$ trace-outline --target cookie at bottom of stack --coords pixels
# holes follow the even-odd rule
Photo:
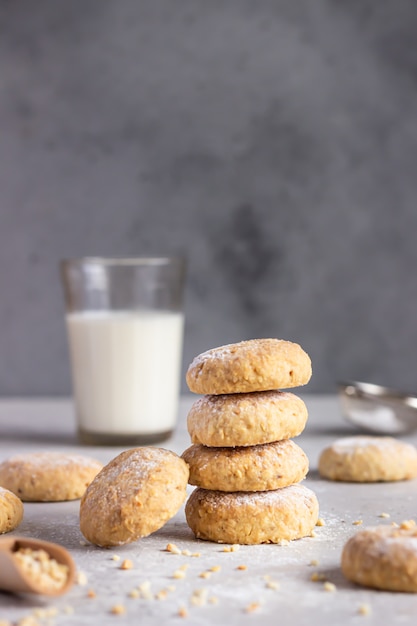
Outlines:
[[[319,507],[316,496],[313,491],[299,484],[295,484],[281,489],[261,492],[226,492],[206,490],[198,488],[192,493],[186,504],[185,511],[187,522],[197,538],[221,543],[244,544],[278,543],[302,538],[311,535],[318,519]]]

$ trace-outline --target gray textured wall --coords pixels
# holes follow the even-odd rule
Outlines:
[[[0,0],[0,395],[69,393],[70,379],[57,262],[63,256],[185,254],[189,261],[184,366],[199,352],[213,346],[257,336],[276,336],[299,341],[312,356],[314,373],[309,391],[333,391],[335,379],[351,377],[417,389],[417,4],[410,0],[143,0]]]

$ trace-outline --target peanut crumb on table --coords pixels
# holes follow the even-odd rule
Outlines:
[[[236,566],[237,571],[238,570],[243,570],[241,571],[247,570],[247,565],[243,564]]]
[[[318,518],[317,523],[316,521],[316,526],[323,527],[321,526],[325,526],[325,522],[323,518]]]
[[[93,589],[89,589],[87,593],[87,597],[90,598],[96,598],[96,593]]]
[[[271,580],[270,580],[266,582],[266,588],[274,590],[278,590],[280,587],[280,586],[279,582]]]
[[[179,608],[178,612],[178,616],[182,618],[184,618],[188,617],[188,613],[187,609],[183,606]]]
[[[311,566],[317,566],[319,565],[319,561],[316,559],[312,559],[309,564]]]
[[[325,581],[323,585],[323,589],[328,592],[335,592],[336,590],[336,586],[335,584],[328,581]]]
[[[390,514],[385,512],[383,512],[379,514],[379,517],[382,518],[390,518]]]
[[[251,613],[259,609],[260,607],[260,603],[258,602],[252,602],[252,603],[245,607],[245,609],[244,609],[246,613]]]
[[[180,553],[181,555],[181,551],[177,546],[177,545],[172,543],[168,543],[165,550],[168,552],[179,555]]]
[[[115,554],[113,555],[111,556],[113,557],[111,557],[113,561],[119,561],[121,557],[119,555]]]
[[[353,520],[352,525],[361,525],[363,524],[363,520],[361,519],[359,519],[354,521]]]
[[[368,604],[364,603],[364,604],[359,605],[358,610],[358,614],[363,615],[369,615],[371,612],[371,606]]]
[[[75,582],[79,585],[83,586],[87,584],[88,581],[87,576],[84,571],[78,571],[77,573]]]
[[[190,601],[190,603],[194,606],[205,606],[207,602],[208,590],[205,588],[199,588],[201,589],[196,589],[192,594]]]
[[[126,613],[126,609],[124,605],[118,604],[114,605],[113,605],[110,610],[110,613],[116,615],[122,615]]]
[[[408,520],[401,521],[400,528],[406,530],[411,530],[416,524],[416,522],[412,519]]]
[[[123,570],[129,570],[133,568],[133,562],[129,559],[124,559],[120,566],[120,569]]]

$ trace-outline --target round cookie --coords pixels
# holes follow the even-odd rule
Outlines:
[[[162,448],[142,447],[124,451],[104,467],[88,488],[81,501],[80,512],[80,529],[86,539],[99,546],[113,546],[126,544],[156,531],[175,515],[185,500],[189,473],[187,464],[177,454]]]
[[[15,494],[8,490],[0,487],[0,534],[6,533],[15,529],[19,525],[23,518],[24,511],[22,502]]]
[[[316,496],[310,489],[298,484],[272,491],[256,492],[238,492],[232,493],[206,490],[198,488],[192,493],[186,504],[185,510],[187,522],[197,538],[220,543],[243,544],[278,543],[282,541],[298,539],[310,535],[317,522],[319,508]]]
[[[182,458],[187,462],[190,470],[189,483],[207,490],[215,490],[231,492],[240,491],[258,491],[275,490],[299,482],[304,479],[308,471],[308,459],[303,450],[290,439],[261,445],[230,448],[207,447],[200,444],[192,445],[182,454]]]
[[[0,464],[0,485],[16,494],[22,501],[40,501],[47,502],[71,500],[81,498],[87,487],[103,466],[102,463],[92,458],[77,454],[53,452],[45,452],[21,454],[8,458]]]
[[[306,405],[299,397],[291,393],[274,390],[272,391],[222,395],[207,395],[200,398],[192,405],[187,417],[187,424],[192,443],[201,444],[212,447],[252,446],[296,437],[304,430],[308,416]]]
[[[359,435],[339,439],[323,450],[320,456],[318,466],[319,472],[322,476],[331,480],[350,482],[371,482],[407,480],[417,476],[417,451],[415,447],[391,437],[363,436]]]
[[[377,526],[362,530],[348,540],[342,551],[341,564],[342,572],[349,580],[363,586],[390,591],[417,592],[417,530],[415,526],[411,529],[389,526]]]
[[[312,374],[310,357],[298,344],[283,340],[270,338],[249,340],[238,343],[221,346],[207,351],[194,358],[187,371],[186,378],[190,391],[200,394],[222,394],[243,393],[297,387],[308,383]]]

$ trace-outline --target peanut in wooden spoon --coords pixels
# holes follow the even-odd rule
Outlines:
[[[0,590],[15,592],[25,592],[55,596],[62,595],[70,589],[74,582],[76,570],[75,564],[69,552],[58,544],[37,539],[23,537],[9,536],[0,538]]]

